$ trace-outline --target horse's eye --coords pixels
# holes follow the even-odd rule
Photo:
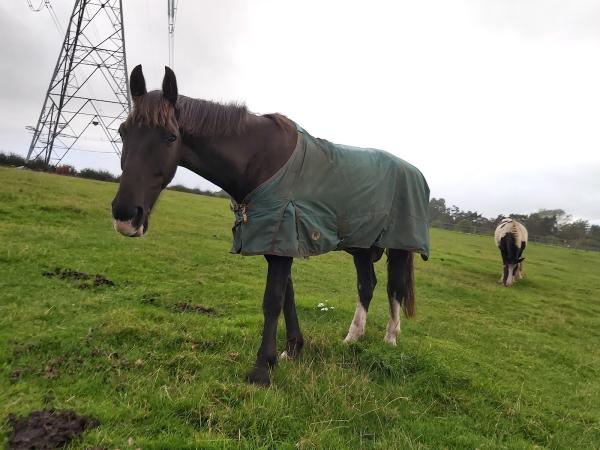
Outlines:
[[[177,139],[176,135],[175,135],[171,133],[165,133],[162,138],[163,138],[164,141],[168,143],[172,143]]]

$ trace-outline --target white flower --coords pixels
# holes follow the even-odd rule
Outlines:
[[[319,308],[321,308],[325,307],[325,304],[324,303],[320,303],[316,306]]]
[[[327,307],[323,307],[322,306],[321,311],[328,311],[328,308]]]

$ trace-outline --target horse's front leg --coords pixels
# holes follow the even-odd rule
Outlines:
[[[295,303],[293,284],[291,274],[290,275],[285,294],[285,298],[283,308],[286,326],[286,350],[281,355],[281,359],[296,359],[299,355],[304,343],[303,337],[300,328]]]
[[[277,326],[277,322],[282,308],[290,274],[293,258],[289,257],[282,257],[270,255],[265,255],[268,265],[268,271],[265,292],[263,300],[263,305],[264,323],[261,346],[258,351],[256,361],[252,369],[247,377],[248,381],[255,384],[266,386],[270,385],[269,370],[276,364],[277,358],[276,338]]]
[[[517,270],[516,279],[519,280],[523,279],[524,277],[523,268],[523,264],[521,261],[517,266]]]

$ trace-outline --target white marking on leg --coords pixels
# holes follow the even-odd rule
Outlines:
[[[353,321],[352,321],[347,335],[343,342],[350,343],[357,341],[360,337],[364,335],[366,322],[367,312],[358,299]]]
[[[523,268],[522,263],[520,263],[518,264],[517,275],[517,280],[520,280],[524,278]]]
[[[514,275],[513,277],[514,266],[513,264],[509,264],[508,267],[508,275],[505,284],[506,287],[510,287],[513,283],[515,280]]]
[[[396,347],[396,339],[400,331],[400,303],[393,298],[390,305],[390,319],[389,319],[384,338],[384,342]]]

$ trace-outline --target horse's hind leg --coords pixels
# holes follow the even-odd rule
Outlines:
[[[368,308],[372,298],[374,289],[377,282],[374,270],[373,261],[373,257],[370,249],[358,249],[351,252],[353,256],[357,274],[357,280],[358,298],[355,313],[347,335],[344,341],[348,343],[357,341],[364,333]]]
[[[304,344],[303,337],[300,328],[296,310],[292,278],[290,273],[285,294],[284,304],[283,308],[286,326],[286,335],[287,339],[286,346],[286,350],[281,355],[281,359],[293,359],[297,358]]]
[[[263,304],[264,323],[261,346],[258,351],[256,361],[252,369],[247,377],[248,381],[252,383],[266,386],[270,385],[269,370],[276,364],[277,358],[276,340],[277,326],[277,322],[282,308],[290,274],[293,258],[265,255],[268,263],[268,272]]]
[[[519,261],[517,264],[517,267],[516,280],[520,280],[524,278],[523,267],[523,260],[522,255],[526,247],[526,241],[523,241],[520,248],[518,253]]]
[[[413,256],[411,252],[402,250],[392,249],[388,249],[388,284],[387,288],[390,316],[383,341],[389,344],[395,346],[397,337],[400,331],[400,312],[402,306],[407,316],[410,317],[414,315],[414,286],[413,263]]]

